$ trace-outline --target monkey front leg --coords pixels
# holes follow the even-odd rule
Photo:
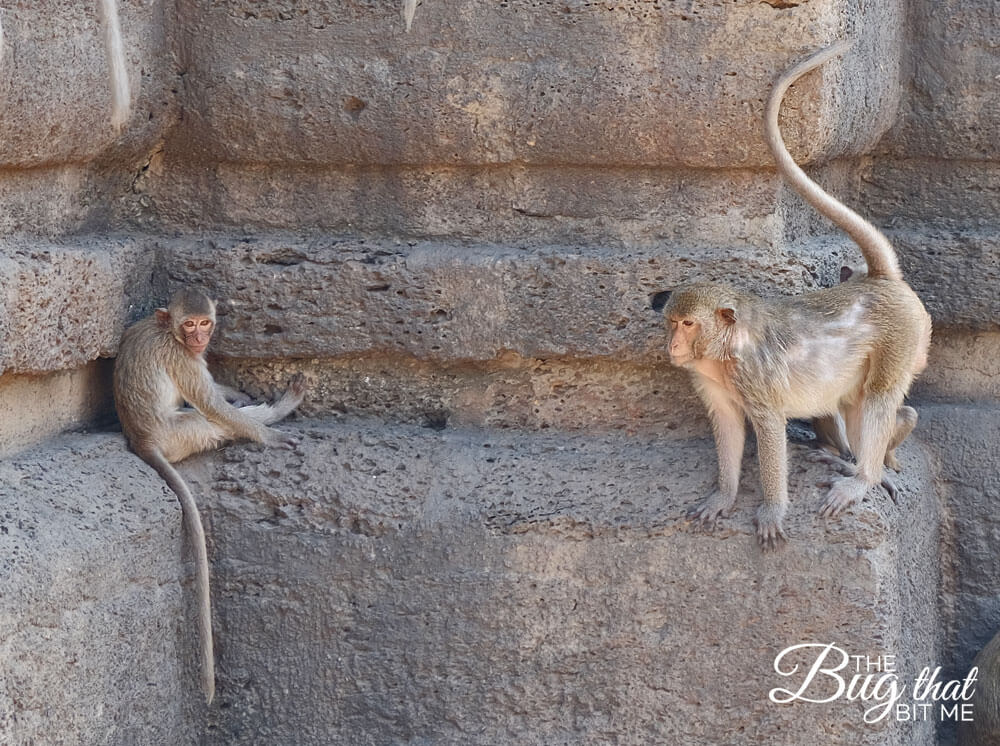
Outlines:
[[[718,486],[703,502],[689,511],[688,516],[707,525],[712,524],[718,517],[727,515],[734,505],[738,488],[745,437],[745,419],[743,414],[725,402],[716,402],[709,405],[709,411],[718,459]]]
[[[774,550],[786,538],[781,524],[787,509],[788,502],[787,491],[787,447],[784,417],[772,412],[750,414],[757,440],[759,467],[763,493],[763,501],[758,510],[756,520],[758,540],[764,550]]]

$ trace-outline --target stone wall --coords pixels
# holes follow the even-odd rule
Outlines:
[[[906,677],[928,664],[957,679],[1000,624],[1000,592],[995,589],[991,428],[997,413],[997,145],[998,20],[991,1],[683,0],[422,0],[408,34],[396,0],[119,0],[133,113],[122,133],[111,127],[107,65],[97,9],[63,0],[41,0],[0,11],[0,506],[0,650],[15,664],[0,675],[0,741],[15,743],[182,743],[799,743],[835,734],[842,743],[932,743],[951,734],[926,722],[864,726],[858,706],[778,707],[767,701],[775,653],[796,642],[835,640],[853,653],[897,655]],[[907,468],[899,507],[877,492],[839,521],[817,518],[824,472],[793,446],[791,544],[775,558],[759,555],[749,521],[759,492],[750,448],[737,512],[709,535],[694,531],[682,517],[715,478],[708,425],[685,377],[667,366],[655,294],[692,278],[732,281],[765,293],[796,293],[830,284],[859,253],[779,182],[760,133],[763,105],[775,75],[808,52],[848,35],[852,51],[798,83],[787,97],[781,124],[791,152],[829,189],[886,228],[936,325],[930,367],[911,392],[923,420],[901,453]],[[213,564],[220,706],[204,710],[196,700],[189,560],[174,499],[113,433],[59,434],[68,429],[107,429],[109,363],[123,328],[189,282],[205,286],[222,300],[212,365],[220,377],[262,398],[281,390],[292,371],[305,371],[311,391],[294,426],[306,439],[293,454],[236,446],[184,467],[204,508]]]

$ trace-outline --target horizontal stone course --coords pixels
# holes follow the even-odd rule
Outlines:
[[[212,349],[219,355],[267,358],[278,348],[286,357],[326,357],[372,351],[400,352],[426,360],[491,360],[508,351],[527,357],[612,355],[626,360],[649,359],[664,360],[665,336],[661,315],[651,307],[654,295],[693,279],[727,281],[751,287],[792,292],[831,283],[841,263],[836,260],[844,247],[824,243],[795,252],[746,247],[726,253],[698,250],[608,250],[592,247],[530,247],[370,241],[321,237],[312,240],[276,235],[241,240],[230,238],[183,238],[163,242],[169,288],[200,282],[224,301],[224,324]]]
[[[844,63],[833,63],[823,76],[802,84],[789,105],[802,110],[790,136],[805,161],[868,149],[890,125],[897,105],[902,5],[897,2],[860,5],[846,0],[815,0],[781,10],[762,2],[693,3],[509,1],[488,4],[466,0],[421,5],[411,32],[404,34],[398,4],[322,2],[294,8],[280,2],[197,1],[178,19],[187,56],[184,102],[193,114],[177,144],[199,158],[227,162],[316,164],[597,164],[689,166],[713,168],[760,166],[770,162],[761,134],[763,102],[775,77],[801,57],[849,33],[856,43]]]

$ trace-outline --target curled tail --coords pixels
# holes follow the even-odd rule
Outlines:
[[[902,278],[895,251],[889,241],[879,229],[825,191],[817,184],[795,163],[784,144],[778,124],[778,114],[783,97],[790,85],[803,75],[843,52],[850,46],[849,42],[843,41],[817,52],[784,73],[774,85],[767,106],[765,116],[765,136],[781,174],[804,199],[818,211],[847,233],[863,252],[868,268],[868,276],[895,279]]]
[[[197,568],[196,573],[196,582],[199,606],[199,626],[200,648],[202,663],[202,688],[207,703],[211,703],[215,694],[214,649],[211,621],[211,608],[209,574],[209,569],[205,536],[199,512],[193,496],[183,478],[157,449],[149,453],[142,454],[143,459],[153,467],[176,494],[181,504],[185,523],[195,551]]]

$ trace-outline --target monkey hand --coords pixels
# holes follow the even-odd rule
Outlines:
[[[755,521],[758,541],[763,551],[775,551],[787,540],[781,524],[784,512],[784,508],[774,505],[763,504],[759,507]]]
[[[298,436],[271,428],[266,429],[265,444],[272,447],[276,447],[288,450],[292,450],[302,441]]]
[[[702,502],[688,511],[687,517],[692,520],[700,522],[703,526],[708,527],[714,526],[719,517],[728,517],[735,502],[735,495],[725,495],[720,490],[716,489]]]

